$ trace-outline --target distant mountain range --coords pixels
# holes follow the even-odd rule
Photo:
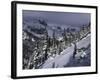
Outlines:
[[[62,32],[63,34],[65,28],[66,32],[70,32],[68,31],[73,32],[78,31],[81,29],[78,27],[74,27],[70,25],[64,25],[54,24],[47,22],[43,19],[41,18],[42,19],[34,18],[26,19],[28,18],[24,19],[23,20],[23,31],[26,32],[34,37],[41,38],[45,36],[46,32],[48,33],[48,36],[52,38],[53,32],[55,32],[56,38],[62,37]]]

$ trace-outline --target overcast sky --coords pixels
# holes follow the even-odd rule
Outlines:
[[[49,11],[51,12],[43,11],[35,11],[23,10],[23,19],[25,19],[26,18],[31,20],[33,18],[40,18],[38,17],[45,19],[47,22],[48,20],[48,23],[58,24],[65,25],[80,26],[86,24],[88,24],[89,23],[91,18],[89,17],[91,17],[89,13],[78,13],[64,12],[53,12]]]

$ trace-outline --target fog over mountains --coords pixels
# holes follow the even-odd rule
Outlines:
[[[48,20],[48,23],[56,24],[65,25],[77,26],[78,27],[82,26],[84,24],[88,24],[90,22],[91,18],[89,17],[92,16],[88,13],[79,13],[65,12],[53,12],[49,11],[51,12],[43,11],[35,11],[23,10],[23,16],[24,20],[31,21],[33,20],[33,16],[35,18],[42,18],[46,20],[47,22]]]

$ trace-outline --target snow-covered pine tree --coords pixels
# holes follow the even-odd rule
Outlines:
[[[65,46],[67,46],[67,40],[66,29],[64,27],[63,39],[64,37]]]

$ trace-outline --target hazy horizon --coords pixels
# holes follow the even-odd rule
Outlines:
[[[82,13],[68,12],[58,12],[44,11],[36,11],[32,10],[34,11],[30,10],[23,10],[23,14],[22,12],[23,16],[23,20],[28,19],[26,20],[32,21],[32,18],[42,18],[48,22],[49,23],[58,24],[65,25],[78,26],[76,27],[80,26],[85,25],[89,23],[90,23],[91,17],[90,13]]]

